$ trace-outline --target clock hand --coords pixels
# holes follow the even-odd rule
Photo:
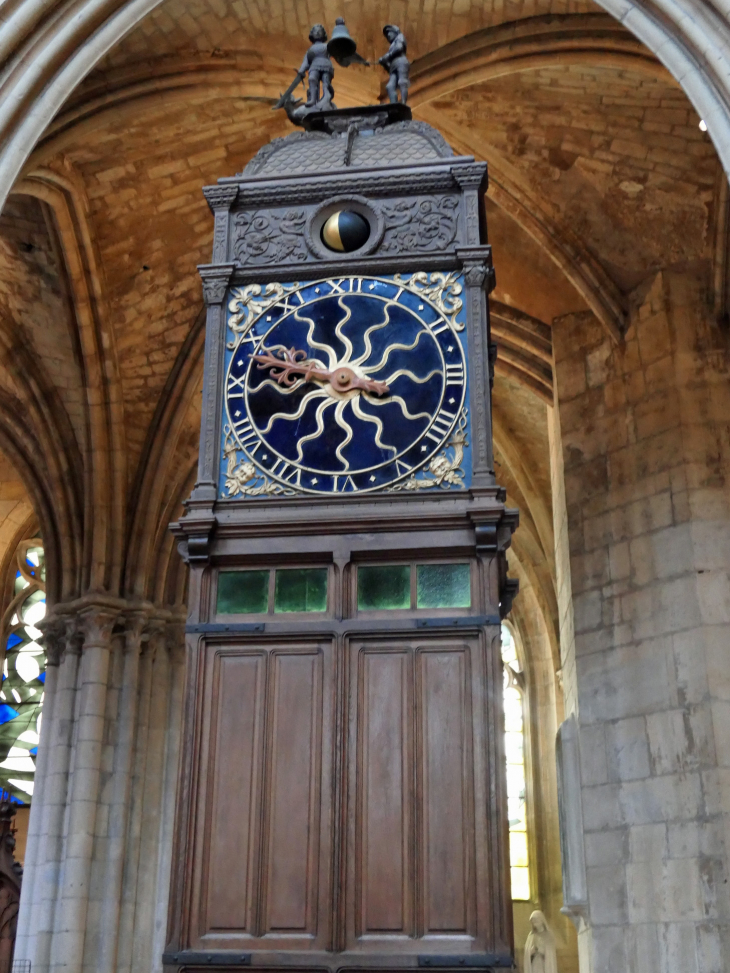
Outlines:
[[[262,347],[261,352],[250,356],[258,365],[259,369],[269,368],[271,377],[280,385],[291,387],[297,380],[296,376],[303,375],[305,381],[315,378],[328,382],[338,392],[342,393],[357,389],[380,395],[388,394],[390,390],[386,383],[358,376],[351,368],[344,364],[329,370],[320,367],[318,363],[307,358],[306,352],[302,350],[280,348],[272,350]]]

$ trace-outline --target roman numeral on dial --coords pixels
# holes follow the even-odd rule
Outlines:
[[[448,432],[451,426],[456,418],[456,414],[442,408],[434,420],[430,429],[426,434],[426,437],[439,444]]]
[[[462,364],[454,364],[452,365],[446,365],[445,371],[447,384],[457,384],[464,385],[464,368]]]

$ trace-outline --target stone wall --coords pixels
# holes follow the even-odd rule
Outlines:
[[[592,973],[720,973],[730,967],[730,874],[727,843],[730,839],[730,568],[730,392],[727,336],[713,323],[702,284],[689,276],[664,272],[634,294],[632,324],[622,344],[614,344],[590,314],[569,315],[556,321],[553,334],[565,488],[567,534],[556,515],[566,706],[579,720]],[[574,608],[575,638],[571,634],[570,599]],[[559,464],[557,438],[553,435],[554,459]],[[565,563],[566,538],[569,542],[569,564]]]

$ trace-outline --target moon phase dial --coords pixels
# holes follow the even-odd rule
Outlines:
[[[463,425],[467,378],[461,336],[439,308],[406,282],[366,277],[321,280],[287,290],[278,303],[271,304],[239,334],[231,349],[226,378],[226,434],[245,455],[245,462],[289,490],[322,495],[379,491],[415,474],[445,448],[457,422]]]

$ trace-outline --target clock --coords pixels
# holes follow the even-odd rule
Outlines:
[[[407,277],[350,277],[287,285],[273,284],[231,290],[229,301],[223,452],[223,498],[307,494],[325,495],[464,488],[468,478],[468,439],[467,380],[460,280],[457,274],[417,274]]]

